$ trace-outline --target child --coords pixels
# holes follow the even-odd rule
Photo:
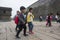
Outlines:
[[[20,13],[21,12],[17,11],[17,15],[15,17],[15,22],[16,26],[15,30],[17,31],[18,25],[18,21],[19,21],[18,17]]]
[[[20,9],[21,12],[19,16],[18,15],[19,21],[18,26],[19,24],[19,30],[17,32],[16,36],[18,39],[19,37],[20,39],[19,34],[22,30],[23,28],[24,30],[23,36],[24,34],[24,36],[28,36],[26,33],[26,28],[27,30],[26,25],[26,23],[24,15],[25,11],[26,13],[26,8],[23,6],[21,6]]]
[[[28,13],[27,16],[27,21],[29,29],[29,33],[32,34],[33,34],[33,22],[32,24],[34,16],[32,13],[33,9],[34,8],[30,8]]]
[[[51,22],[52,18],[50,14],[49,13],[46,19],[47,23],[46,22],[46,27],[47,25],[51,26]]]

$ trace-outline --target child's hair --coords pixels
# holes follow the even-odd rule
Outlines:
[[[22,10],[26,9],[23,5],[22,7],[21,5],[20,10]]]
[[[17,12],[19,12],[18,10]]]
[[[33,8],[29,8],[29,11],[33,10]]]

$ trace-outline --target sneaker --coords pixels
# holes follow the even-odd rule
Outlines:
[[[34,32],[31,32],[31,34],[34,34]]]
[[[28,34],[24,34],[24,36],[28,36]]]
[[[31,32],[28,33],[31,34]]]
[[[20,37],[18,36],[15,37],[20,39]]]

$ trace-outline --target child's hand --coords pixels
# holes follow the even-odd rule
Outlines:
[[[31,14],[30,16],[32,16]]]
[[[19,28],[16,29],[19,30]]]

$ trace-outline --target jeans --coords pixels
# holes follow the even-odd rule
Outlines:
[[[32,22],[28,22],[29,31],[32,31],[33,29],[33,23]]]

